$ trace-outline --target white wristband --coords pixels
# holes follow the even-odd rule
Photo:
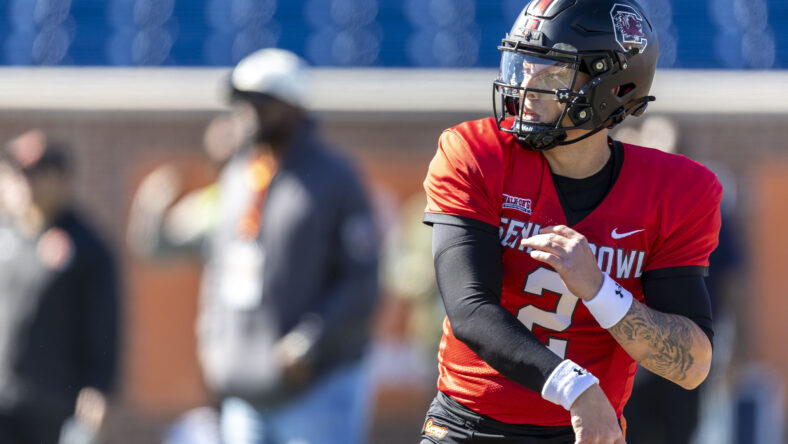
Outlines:
[[[602,327],[607,329],[618,323],[628,312],[633,300],[632,294],[605,273],[603,284],[596,296],[590,300],[583,301],[588,310]]]
[[[590,373],[569,359],[566,359],[554,370],[548,378],[542,389],[542,397],[546,400],[562,406],[568,410],[579,396],[593,384],[598,384],[599,380]]]

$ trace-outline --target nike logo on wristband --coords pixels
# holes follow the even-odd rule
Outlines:
[[[645,229],[641,229],[628,232],[624,233],[619,233],[617,232],[617,228],[614,228],[611,233],[611,237],[614,239],[621,239],[626,237],[640,232],[645,231]]]

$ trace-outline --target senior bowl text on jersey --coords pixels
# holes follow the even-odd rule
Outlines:
[[[599,268],[604,272],[617,279],[623,279],[638,278],[642,276],[644,260],[647,252],[641,249],[622,248],[611,245],[602,245],[598,247],[596,243],[589,241],[589,246],[596,257]],[[537,223],[520,220],[514,218],[500,217],[499,236],[502,246],[530,253],[531,248],[526,249],[520,244],[521,240],[537,234],[543,227]],[[619,229],[615,228],[610,233],[612,239],[619,239],[645,231],[644,229],[633,230],[619,233]]]

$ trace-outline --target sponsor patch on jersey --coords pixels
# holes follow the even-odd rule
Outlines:
[[[531,216],[532,212],[532,200],[529,198],[523,198],[510,195],[504,193],[503,198],[502,209],[511,209],[522,212]]]
[[[448,432],[446,427],[439,426],[434,423],[432,418],[429,418],[425,424],[424,431],[426,435],[432,436],[438,439],[444,438]]]
[[[610,13],[617,42],[626,51],[634,47],[639,48],[641,52],[645,50],[648,42],[645,37],[644,28],[644,19],[633,7],[616,3],[612,8]]]

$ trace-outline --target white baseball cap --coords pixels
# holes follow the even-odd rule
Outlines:
[[[296,54],[285,50],[273,48],[265,48],[257,51],[247,56],[239,62],[233,70],[231,76],[231,86],[236,90],[241,92],[258,93],[269,95],[289,104],[302,108],[306,108],[306,93],[309,79],[307,62]]]

